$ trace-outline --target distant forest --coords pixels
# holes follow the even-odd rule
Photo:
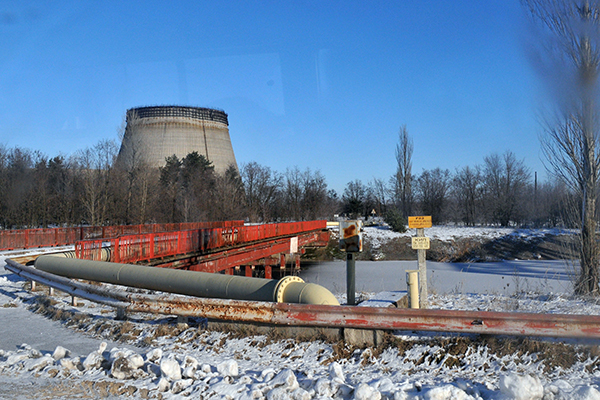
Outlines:
[[[51,158],[39,152],[21,148],[0,147],[0,227],[4,229],[33,228],[55,226],[106,225],[183,222],[242,219],[251,222],[294,221],[321,219],[333,219],[339,215],[354,218],[380,217],[402,219],[409,215],[431,215],[435,224],[526,226],[564,226],[563,211],[574,200],[565,187],[553,182],[537,183],[529,170],[510,152],[486,156],[482,165],[465,166],[454,171],[434,168],[413,175],[409,164],[402,166],[401,147],[397,148],[398,172],[390,177],[375,178],[366,183],[350,178],[342,194],[329,189],[325,177],[318,170],[291,168],[281,173],[254,162],[247,163],[238,170],[231,166],[224,175],[216,174],[210,162],[194,151],[181,159],[171,155],[160,169],[150,168],[140,162],[130,166],[117,166],[118,145],[113,141],[103,140],[94,146],[78,152],[70,157],[56,156]]]

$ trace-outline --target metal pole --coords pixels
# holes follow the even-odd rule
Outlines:
[[[355,305],[355,262],[354,253],[350,252],[347,252],[347,305]]]
[[[426,250],[422,249],[417,250],[419,275],[419,302],[420,308],[424,309],[428,309],[428,301],[427,296],[428,292],[427,283],[426,258]],[[424,232],[424,228],[417,228],[417,237],[425,237]]]

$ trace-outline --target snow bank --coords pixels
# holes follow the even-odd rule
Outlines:
[[[483,241],[505,237],[517,238],[523,240],[532,240],[536,238],[541,238],[546,236],[569,235],[575,233],[571,230],[561,229],[557,228],[547,229],[525,229],[494,227],[466,227],[444,226],[434,226],[425,230],[427,237],[443,241],[450,241],[459,239],[470,238],[476,240]],[[365,237],[369,238],[374,247],[378,247],[382,244],[394,238],[403,237],[413,237],[416,233],[416,229],[409,229],[403,233],[394,232],[386,226],[377,226],[375,227],[365,227],[363,233]]]
[[[253,348],[249,343],[256,342],[257,338],[235,339],[219,348],[209,344],[223,335],[217,332],[203,333],[196,345],[204,342],[203,349],[192,350],[189,343],[167,344],[162,348],[154,348],[142,353],[116,347],[107,351],[102,347],[84,357],[54,359],[53,354],[68,354],[68,350],[57,347],[53,353],[44,354],[23,343],[16,351],[0,351],[0,374],[9,374],[17,379],[33,374],[60,379],[106,381],[116,386],[125,382],[138,388],[169,398],[202,396],[238,399],[308,399],[329,398],[366,400],[394,399],[419,400],[481,400],[485,399],[522,400],[568,399],[577,400],[600,400],[600,392],[592,385],[596,380],[595,374],[583,374],[588,364],[577,365],[565,379],[552,379],[544,375],[543,363],[535,361],[533,357],[513,356],[498,357],[487,353],[485,348],[472,349],[464,355],[463,364],[460,368],[450,367],[436,355],[440,348],[417,343],[402,355],[390,348],[384,351],[378,358],[374,358],[370,349],[357,350],[348,358],[327,363],[334,355],[331,347],[323,343],[297,343],[290,340],[261,345]],[[101,359],[102,363],[85,366],[82,360]],[[517,366],[522,371],[498,374],[500,369],[511,369]],[[232,357],[235,353],[243,361],[241,365]]]
[[[548,399],[597,399],[598,391],[589,385],[597,379],[587,372],[585,363],[563,373],[563,377],[573,384],[565,385],[560,381],[544,375],[544,366],[532,358],[518,356],[501,358],[487,353],[485,348],[474,349],[463,357],[464,365],[459,368],[449,367],[438,354],[439,348],[434,345],[416,344],[402,355],[392,348],[387,350],[377,357],[373,357],[370,349],[355,350],[351,356],[330,362],[335,356],[332,346],[322,342],[300,343],[289,340],[268,343],[264,337],[232,339],[219,332],[194,333],[197,328],[190,329],[173,338],[163,338],[157,343],[160,347],[138,352],[115,347],[108,351],[104,345],[89,354],[70,358],[68,349],[59,346],[51,353],[46,354],[23,344],[16,351],[0,352],[0,373],[24,377],[35,374],[58,379],[85,380],[105,380],[115,385],[123,382],[161,394],[166,398],[222,396],[235,399],[304,399],[329,398],[352,399],[441,399],[536,399],[541,392]],[[500,369],[516,369],[526,372],[509,374],[498,378]],[[468,382],[456,382],[466,376],[470,376]]]

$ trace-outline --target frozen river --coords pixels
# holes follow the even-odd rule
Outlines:
[[[572,293],[573,264],[565,261],[508,261],[477,263],[444,263],[427,261],[428,290],[441,294],[446,293],[457,293],[510,294],[523,291],[534,291],[544,293]],[[417,261],[356,261],[356,292],[406,291],[406,270],[418,269]],[[346,261],[332,261],[304,265],[300,275],[305,281],[322,285],[335,293],[346,293]]]

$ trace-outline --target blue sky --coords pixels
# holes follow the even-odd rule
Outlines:
[[[540,154],[538,112],[544,95],[538,79],[527,58],[525,14],[517,0],[429,1],[220,1],[0,1],[0,144],[40,150],[50,156],[67,155],[107,139],[117,139],[126,109],[137,106],[178,104],[223,109],[229,116],[231,142],[239,165],[253,161],[281,172],[292,167],[322,171],[330,187],[341,193],[347,182],[358,179],[366,183],[374,178],[388,179],[395,171],[395,148],[400,127],[405,124],[414,141],[413,173],[438,167],[451,169],[482,163],[485,156],[510,150],[541,176],[545,176]]]

